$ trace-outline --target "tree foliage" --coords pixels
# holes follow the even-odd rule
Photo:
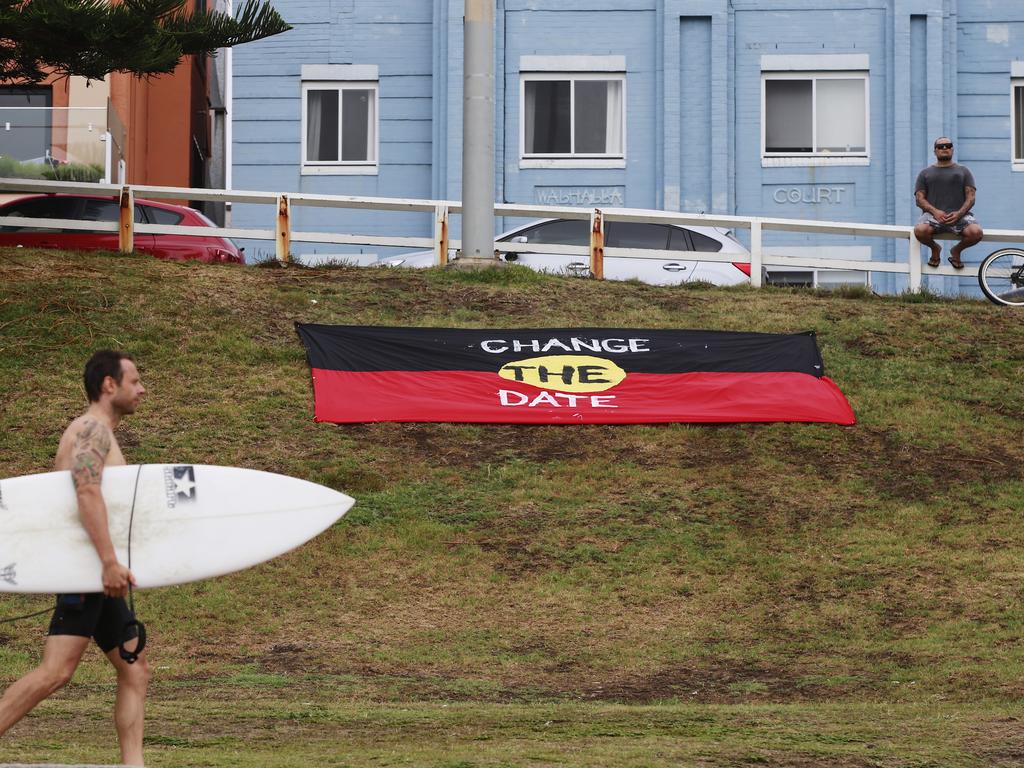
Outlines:
[[[229,47],[279,34],[291,28],[265,0],[248,0],[236,17],[215,11],[186,11],[185,0],[124,0],[116,4],[103,0],[0,0],[0,79],[18,82],[37,82],[52,73],[98,80],[115,71],[146,77],[172,72],[186,54],[212,54],[219,48]]]

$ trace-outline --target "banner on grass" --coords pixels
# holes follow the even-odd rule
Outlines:
[[[296,324],[312,370],[317,422],[645,423],[660,422],[826,422],[848,425],[856,422],[851,407],[837,385],[826,377],[814,333],[775,334],[710,331],[573,328],[492,330],[314,325]]]

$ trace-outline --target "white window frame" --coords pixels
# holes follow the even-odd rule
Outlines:
[[[789,71],[763,70],[761,78],[761,154],[763,167],[838,165],[866,165],[870,164],[871,148],[870,119],[870,73],[864,69],[837,70],[829,69],[806,69],[799,67]],[[865,150],[855,152],[840,152],[818,151],[796,153],[790,152],[767,152],[767,81],[772,80],[783,80],[812,81],[812,146],[817,147],[817,81],[828,79],[858,79],[864,82],[864,110]],[[810,64],[818,57],[809,56]]]
[[[626,73],[618,72],[520,72],[519,152],[521,168],[622,168],[626,167],[627,123],[626,117],[627,107]],[[526,83],[540,81],[570,81],[570,141],[575,144],[575,83],[579,81],[616,81],[620,83],[621,93],[620,129],[622,151],[618,153],[527,154],[525,145],[526,129]]]
[[[379,81],[376,67],[352,65],[303,65],[301,86],[301,122],[300,159],[302,175],[377,175],[379,167],[380,139]],[[312,90],[337,90],[339,110],[339,154],[341,147],[344,118],[341,112],[343,100],[342,93],[347,90],[370,90],[373,102],[372,148],[372,158],[362,161],[307,161],[308,99],[308,93]]]
[[[1016,152],[1017,142],[1017,133],[1019,121],[1024,121],[1024,115],[1018,114],[1016,92],[1018,88],[1024,89],[1024,61],[1013,61],[1011,69],[1010,105],[1010,149],[1011,167],[1014,172],[1024,172],[1024,156],[1018,157]],[[1020,131],[1024,132],[1024,123],[1021,123]]]

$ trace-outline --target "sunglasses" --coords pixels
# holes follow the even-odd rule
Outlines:
[[[935,149],[952,149],[954,144],[950,143],[938,143],[934,145]]]

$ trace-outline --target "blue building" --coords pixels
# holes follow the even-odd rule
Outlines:
[[[918,171],[932,161],[932,138],[948,134],[955,143],[957,160],[971,167],[979,184],[976,214],[987,228],[1021,228],[1019,201],[1024,184],[1024,1],[1011,0],[496,0],[496,199],[505,202],[640,208],[908,225],[917,219],[912,187]],[[462,0],[277,0],[275,4],[295,30],[236,49],[233,61],[233,186],[238,189],[458,200],[461,196]],[[298,209],[297,228],[321,231],[430,235],[432,223],[424,216]],[[773,247],[895,257],[892,241],[839,241],[779,233],[765,243]],[[241,227],[268,227],[266,209],[237,205],[232,223]]]

